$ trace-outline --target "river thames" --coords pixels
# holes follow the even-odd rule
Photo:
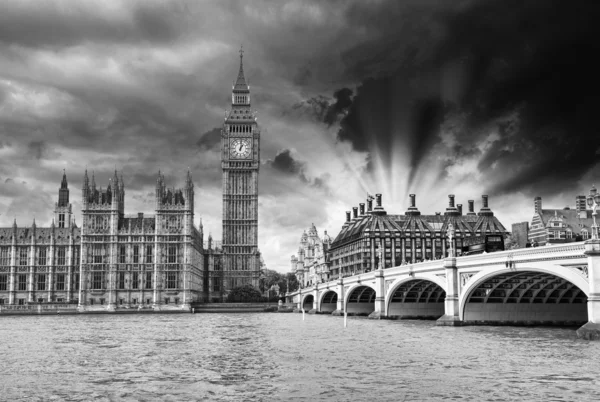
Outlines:
[[[445,400],[593,401],[600,398],[600,342],[578,341],[573,328],[479,327],[437,327],[433,321],[373,321],[362,318],[348,318],[348,327],[343,329],[343,317],[307,316],[303,322],[301,314],[257,313],[253,314],[110,315],[0,317],[0,324],[0,400],[44,401],[49,400],[88,401],[165,401],[194,400],[227,401],[308,400],[360,401],[365,400],[390,401]]]

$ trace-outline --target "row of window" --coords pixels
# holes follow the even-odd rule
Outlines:
[[[130,278],[126,278],[126,272],[118,272],[117,289],[124,290],[130,285],[132,289],[152,289],[153,281],[153,272],[146,272],[144,276],[137,272],[132,272]],[[96,271],[92,273],[92,277],[91,290],[100,290],[105,289],[104,285],[106,282],[106,273]],[[179,284],[179,272],[166,272],[166,289],[177,289]]]
[[[25,305],[25,303],[26,299],[22,298],[18,298],[20,299],[17,299],[17,304],[20,305]],[[9,304],[9,299],[0,298],[0,305],[7,304]],[[64,298],[57,298],[56,300],[52,300],[52,302],[63,303],[65,302]],[[38,298],[37,301],[39,303],[43,303],[47,301],[47,299],[43,298]],[[76,304],[78,301],[76,298],[74,301]]]
[[[96,298],[90,298],[89,300],[89,304],[95,306],[96,302],[100,305],[105,305],[106,303],[106,299],[104,298],[94,299]],[[171,298],[167,297],[165,298],[164,299],[164,304],[170,304],[171,302]],[[131,300],[131,304],[136,305],[138,305],[138,298],[134,298]],[[152,304],[152,300],[151,298],[147,298],[146,300],[145,298],[145,304],[148,305]],[[180,300],[179,298],[173,298],[174,304],[178,305]],[[119,305],[123,305],[125,304],[125,300],[123,299],[119,299]],[[144,304],[144,303],[143,299],[139,304]]]
[[[119,246],[118,262],[122,264],[127,263],[132,263],[136,264],[141,263],[145,263],[150,264],[154,262],[154,245],[146,245],[144,249],[143,246],[137,245],[130,246],[132,253],[128,258],[126,245]],[[110,253],[106,244],[94,244],[88,247],[88,254],[87,263],[100,264],[108,263]],[[182,259],[182,248],[180,244],[171,244],[167,246],[167,254],[164,262],[169,263],[179,263]],[[142,251],[146,251],[142,257]]]
[[[39,291],[51,290],[51,285],[48,281],[48,274],[35,274],[35,289]],[[17,291],[27,291],[28,279],[28,274],[18,274],[16,277],[16,285],[15,287]],[[53,290],[60,291],[66,290],[66,274],[55,274],[55,286]],[[9,279],[8,274],[0,274],[0,291],[4,291],[9,290]],[[72,290],[79,290],[79,274],[77,273],[73,275]]]
[[[31,246],[21,246],[17,248],[17,252],[15,260],[16,265],[24,266],[29,265],[29,257],[31,249]],[[35,249],[34,263],[41,266],[49,265],[48,264],[49,247],[36,246]],[[65,246],[55,246],[56,254],[56,265],[62,266],[67,264],[67,247]],[[11,253],[10,247],[0,247],[0,265],[6,266],[10,265],[10,257]],[[79,247],[73,247],[73,261],[79,261]]]

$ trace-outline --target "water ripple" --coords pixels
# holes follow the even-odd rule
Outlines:
[[[356,317],[348,318],[348,328],[344,329],[342,318],[327,316],[307,316],[304,322],[298,314],[189,314],[191,315],[2,317],[0,329],[0,400],[23,401],[180,401],[352,400],[403,401],[426,400],[565,400],[592,401],[600,391],[600,378],[596,377],[600,363],[600,343],[582,341],[575,338],[574,330],[557,328],[485,327],[442,328],[429,321],[371,321]]]

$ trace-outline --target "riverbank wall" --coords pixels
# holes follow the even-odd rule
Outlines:
[[[91,306],[86,306],[82,308],[75,304],[14,305],[6,306],[0,306],[0,317],[5,316],[38,315],[67,315],[90,314],[179,314],[202,313],[246,313],[269,312],[275,312],[279,309],[276,303],[194,303],[190,307],[174,306],[160,306],[157,308],[150,306],[127,307]]]

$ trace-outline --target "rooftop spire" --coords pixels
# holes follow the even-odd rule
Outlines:
[[[67,189],[68,187],[67,179],[66,176],[66,172],[64,168],[63,170],[63,177],[61,183],[61,189]]]
[[[243,67],[243,46],[241,46],[239,51],[240,55],[240,65],[237,79],[234,86],[234,90],[242,91],[246,91],[250,90],[245,79]]]

